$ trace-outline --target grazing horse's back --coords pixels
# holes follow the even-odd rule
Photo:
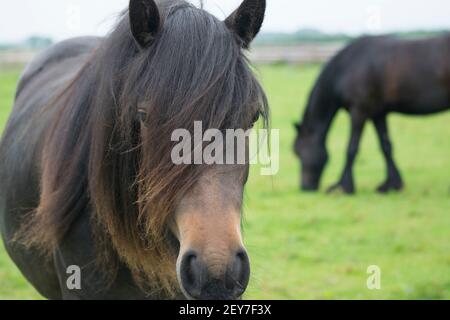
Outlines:
[[[341,52],[328,68],[340,70],[333,74],[334,88],[343,105],[350,109],[359,107],[364,115],[371,117],[382,112],[395,112],[414,115],[431,114],[447,110],[450,106],[450,35],[426,39],[404,40],[389,36],[367,37],[358,40]]]
[[[18,230],[24,216],[39,205],[41,162],[43,144],[45,136],[52,125],[52,120],[57,113],[58,105],[49,106],[53,100],[74,78],[98,43],[98,38],[85,38],[68,40],[55,45],[39,55],[28,65],[22,75],[17,88],[15,104],[8,123],[5,129],[0,146],[0,230],[8,253],[28,279],[44,296],[55,299],[60,298],[58,279],[52,267],[36,252],[22,249],[23,248],[10,242]]]

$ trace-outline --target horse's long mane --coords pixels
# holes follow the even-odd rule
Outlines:
[[[97,248],[98,262],[111,272],[114,262],[121,261],[129,267],[138,283],[144,288],[175,294],[179,290],[176,282],[175,267],[178,245],[168,228],[177,200],[194,184],[204,168],[200,166],[175,166],[170,159],[172,147],[171,134],[175,129],[186,128],[192,132],[194,121],[202,121],[204,129],[248,128],[255,113],[259,112],[267,118],[267,101],[262,89],[254,77],[243,54],[239,40],[220,20],[184,1],[160,1],[159,7],[163,23],[163,29],[149,48],[141,49],[131,34],[128,13],[124,12],[116,28],[104,39],[60,100],[64,102],[47,137],[43,161],[42,190],[40,204],[24,227],[21,233],[22,242],[51,254],[77,218],[89,212]],[[138,109],[145,109],[147,114],[144,127],[138,119]]]

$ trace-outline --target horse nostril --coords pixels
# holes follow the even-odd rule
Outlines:
[[[231,270],[231,274],[227,282],[228,288],[235,291],[235,296],[239,297],[243,294],[248,285],[249,281],[250,273],[250,266],[249,259],[247,254],[244,250],[240,250],[237,254]]]
[[[199,298],[201,295],[202,286],[201,282],[202,274],[202,269],[201,264],[196,253],[191,251],[184,255],[181,264],[180,268],[180,272],[181,282],[183,287],[192,298]]]

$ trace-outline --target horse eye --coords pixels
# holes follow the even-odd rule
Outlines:
[[[142,122],[146,122],[145,121],[147,117],[147,114],[145,110],[141,109],[139,109],[137,113],[137,117],[138,121]]]

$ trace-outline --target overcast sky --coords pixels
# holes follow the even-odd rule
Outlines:
[[[302,28],[313,28],[331,32],[345,32],[353,34],[370,33],[379,33],[395,31],[403,31],[415,29],[450,29],[450,0],[267,0],[268,4],[267,16],[263,31],[295,31]],[[128,0],[23,0],[19,1],[3,1],[0,13],[0,42],[13,42],[22,40],[31,35],[46,35],[58,40],[74,36],[90,34],[103,35],[110,29],[118,13],[128,5]],[[204,0],[207,10],[224,19],[229,14],[240,4],[241,0]],[[199,0],[190,0],[195,4]]]

